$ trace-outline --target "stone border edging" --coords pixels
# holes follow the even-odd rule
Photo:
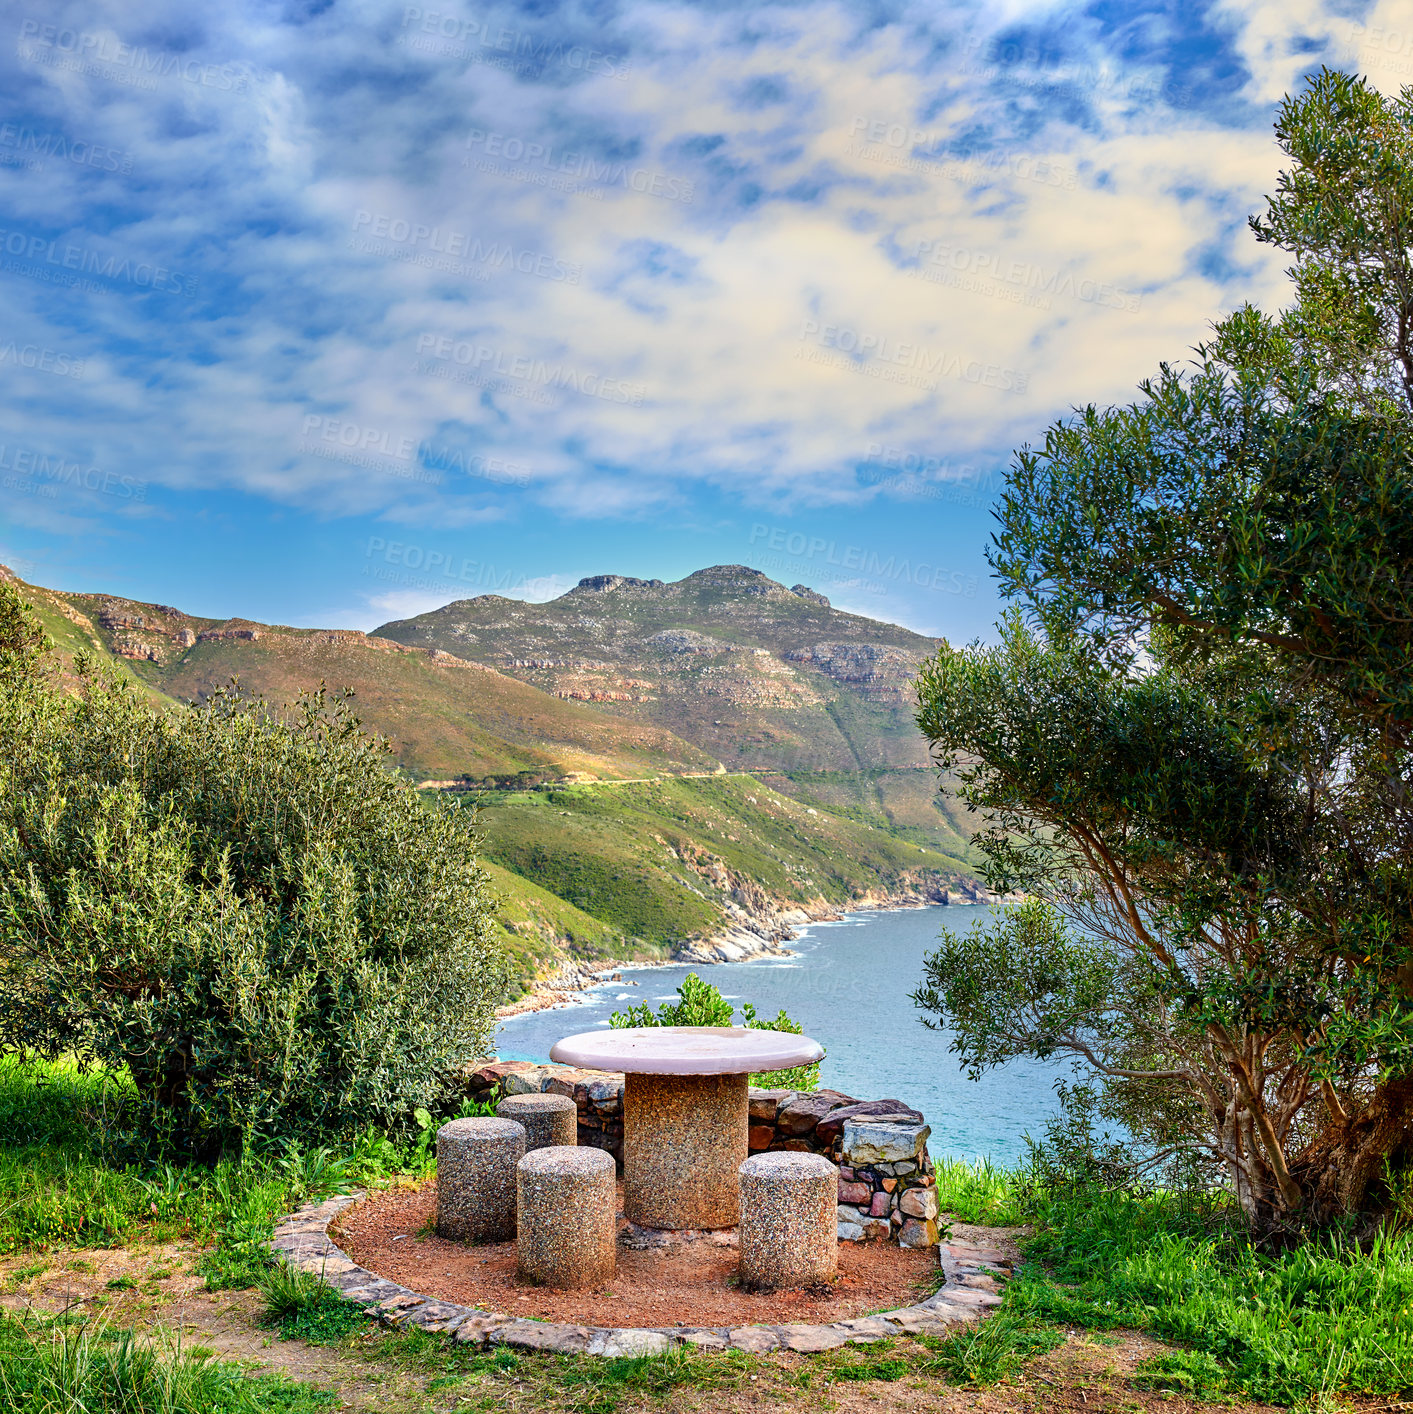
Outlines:
[[[974,1321],[1001,1301],[992,1272],[1010,1267],[1001,1253],[961,1243],[941,1244],[939,1258],[945,1281],[936,1294],[917,1304],[891,1311],[825,1324],[754,1325],[735,1327],[616,1328],[553,1323],[487,1312],[425,1297],[356,1265],[329,1237],[327,1229],[336,1216],[366,1195],[360,1192],[331,1198],[295,1211],[277,1225],[270,1246],[277,1257],[293,1268],[315,1274],[349,1301],[364,1307],[371,1317],[395,1326],[412,1325],[462,1341],[571,1354],[630,1356],[662,1353],[674,1346],[739,1350],[760,1355],[778,1349],[809,1353],[906,1334],[946,1335],[956,1325]]]

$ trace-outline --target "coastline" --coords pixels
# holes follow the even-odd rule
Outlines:
[[[869,892],[841,907],[821,899],[753,914],[733,903],[729,905],[730,924],[707,937],[680,942],[667,957],[649,961],[621,961],[592,964],[568,962],[548,978],[538,979],[521,997],[496,1009],[496,1020],[573,1005],[590,988],[612,980],[636,986],[625,974],[635,971],[682,964],[707,966],[768,956],[789,957],[796,954],[786,945],[798,937],[800,929],[813,923],[838,921],[851,912],[870,910],[882,911],[999,902],[983,886],[971,882],[953,887],[920,880],[892,890]]]

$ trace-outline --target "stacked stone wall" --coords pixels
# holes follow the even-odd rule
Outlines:
[[[938,1242],[938,1209],[933,1166],[925,1145],[930,1132],[922,1114],[894,1099],[862,1101],[832,1090],[751,1089],[749,1152],[794,1151],[820,1153],[839,1167],[838,1232],[841,1241],[891,1240],[906,1246],[929,1246]],[[611,1152],[621,1170],[623,1155],[623,1075],[524,1062],[492,1062],[472,1068],[465,1081],[472,1097],[493,1102],[506,1094],[557,1093],[574,1099],[578,1118],[578,1144]]]

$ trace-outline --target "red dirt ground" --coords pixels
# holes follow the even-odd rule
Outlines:
[[[744,1293],[735,1286],[737,1249],[699,1240],[666,1251],[618,1249],[616,1277],[607,1288],[560,1292],[517,1282],[515,1243],[468,1246],[433,1235],[436,1192],[434,1181],[416,1188],[393,1188],[345,1211],[331,1229],[331,1235],[360,1266],[427,1296],[510,1315],[597,1326],[723,1326],[791,1322],[824,1323],[912,1304],[937,1266],[936,1249],[905,1249],[880,1243],[840,1243],[838,1280],[831,1292],[784,1291],[767,1294]]]

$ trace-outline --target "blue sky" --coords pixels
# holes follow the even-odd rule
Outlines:
[[[1270,121],[1279,98],[1322,62],[1357,68],[1389,90],[1413,79],[1413,12],[1386,4],[897,4],[471,3],[20,3],[0,17],[11,38],[0,53],[0,559],[34,582],[168,603],[203,615],[361,628],[483,592],[547,599],[592,572],[675,579],[707,564],[739,561],[820,590],[841,606],[961,640],[987,631],[997,608],[984,559],[992,502],[1012,452],[1076,404],[1124,400],[1161,359],[1182,359],[1216,316],[1246,298],[1279,305],[1283,264],[1245,230],[1278,168]]]

